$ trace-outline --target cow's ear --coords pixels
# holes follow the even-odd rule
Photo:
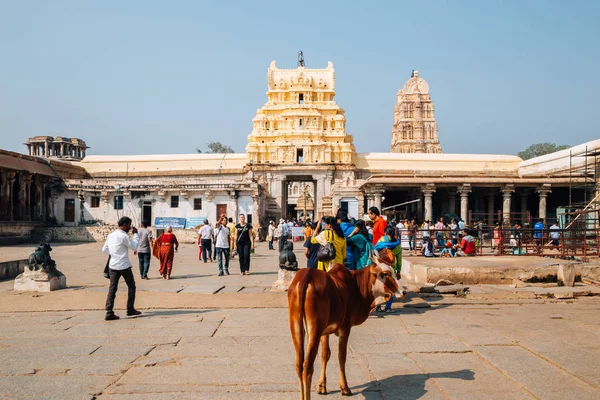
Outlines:
[[[374,264],[371,267],[371,273],[374,277],[378,277],[383,271],[378,265]]]

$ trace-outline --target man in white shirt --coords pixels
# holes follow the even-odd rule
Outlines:
[[[128,317],[142,314],[134,308],[136,289],[135,282],[132,270],[132,265],[129,259],[128,250],[136,251],[139,243],[139,237],[136,228],[131,226],[132,222],[130,218],[126,217],[122,217],[118,222],[118,229],[108,235],[107,239],[101,251],[110,256],[109,267],[110,286],[106,302],[106,313],[105,320],[109,321],[120,319],[113,311],[114,302],[120,278],[123,277],[128,287],[127,313]],[[129,237],[128,233],[131,229],[133,233],[133,242]]]
[[[198,233],[200,237],[201,241],[202,251],[202,258],[205,264],[207,261],[207,257],[213,263],[212,248],[212,241],[214,234],[214,230],[210,225],[207,219],[205,219],[204,224]]]

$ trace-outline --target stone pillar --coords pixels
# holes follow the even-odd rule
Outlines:
[[[487,206],[488,219],[487,224],[488,222],[488,226],[493,226],[494,222],[495,215],[494,204],[495,196],[496,192],[494,190],[490,190],[487,194],[488,198],[488,208]]]
[[[48,212],[49,214],[49,219],[54,220],[53,222],[56,223],[58,222],[57,209],[57,203],[58,197],[59,196],[54,193],[52,193],[48,200],[49,202]]]
[[[85,208],[85,204],[84,206],[85,198],[85,193],[81,190],[79,190],[78,193],[78,197],[80,204],[79,203],[80,213],[80,224],[82,224],[82,226],[85,222],[85,214],[84,216]]]
[[[237,217],[239,213],[238,196],[239,198],[237,191],[233,190],[229,192],[230,200],[233,210],[233,214],[231,217],[235,220],[233,221],[237,221]]]
[[[545,221],[546,220],[547,208],[547,197],[550,192],[551,194],[551,185],[549,184],[543,184],[542,186],[538,187],[536,191],[539,195],[539,218]]]
[[[253,206],[252,204],[253,225],[257,230],[257,234],[261,233],[258,231],[261,226],[261,222],[259,216],[259,198],[258,194],[252,194]]]
[[[449,205],[448,210],[449,213],[454,214],[456,213],[456,194],[454,193],[450,193],[448,196]]]
[[[0,170],[0,179],[1,183],[0,188],[0,204],[5,205],[2,207],[0,207],[0,221],[7,219],[7,211],[6,206],[8,202],[7,196],[8,186],[7,174],[5,170]]]
[[[503,206],[502,217],[503,221],[502,222],[504,226],[510,226],[511,199],[511,195],[514,191],[514,184],[507,184],[501,189],[503,196]]]
[[[22,218],[25,221],[31,221],[30,192],[31,190],[32,176],[28,174],[22,174],[22,181],[20,197],[20,202]]]
[[[424,197],[424,220],[433,220],[433,211],[432,196],[435,191],[435,184],[427,184],[422,190]]]
[[[48,154],[49,150],[49,145],[48,141],[45,141],[44,146],[44,155],[47,159],[49,154],[49,152]]]
[[[376,192],[375,192],[373,196],[374,196],[373,206],[377,207],[381,213],[382,205],[382,199],[383,193],[378,191]]]
[[[7,208],[6,212],[7,220],[12,221],[14,220],[14,216],[13,209],[14,211],[13,196],[13,187],[15,179],[17,179],[16,172],[12,171],[6,172],[7,186]]]
[[[470,184],[463,184],[462,186],[458,188],[458,192],[460,195],[460,216],[463,221],[467,222],[468,216],[468,196],[470,192],[471,194],[472,189]]]
[[[367,201],[367,212],[370,207],[374,206],[374,196],[372,193],[368,192],[365,194]]]
[[[523,189],[521,192],[521,201],[520,208],[521,218],[521,222],[523,222],[527,214],[528,208],[528,197],[531,192],[529,189]]]

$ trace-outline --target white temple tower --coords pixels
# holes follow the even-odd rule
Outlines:
[[[268,99],[262,108],[258,110],[253,121],[253,132],[249,135],[246,150],[248,161],[254,164],[282,164],[286,165],[303,164],[353,164],[354,152],[353,137],[347,134],[345,129],[346,121],[343,109],[338,106],[334,100],[335,92],[335,71],[330,61],[325,69],[305,69],[303,58],[296,69],[278,69],[275,61],[271,62],[268,72]]]

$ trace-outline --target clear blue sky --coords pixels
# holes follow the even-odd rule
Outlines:
[[[348,132],[353,134],[358,152],[389,151],[395,94],[416,68],[430,84],[444,153],[516,153],[532,143],[546,141],[573,145],[600,137],[598,126],[600,87],[600,1],[299,1],[56,1],[0,0],[0,148],[24,152],[23,142],[32,135],[58,135],[83,138],[92,148],[88,154],[134,154],[189,153],[215,139],[233,147],[236,152],[243,152],[256,110],[266,101],[266,74],[270,60],[277,60],[279,68],[294,68],[298,49],[303,49],[307,67],[323,68],[330,59],[336,68],[337,103],[346,110]]]

